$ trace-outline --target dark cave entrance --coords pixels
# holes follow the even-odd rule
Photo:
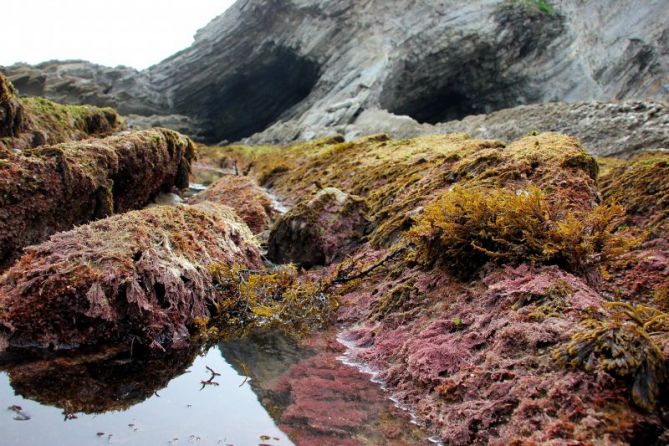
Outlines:
[[[447,45],[430,53],[411,49],[414,44],[420,49],[426,46],[422,36],[416,37],[416,43],[408,42],[405,58],[397,61],[386,81],[380,99],[380,105],[391,113],[410,116],[419,122],[432,124],[463,118],[469,115],[486,113],[523,104],[542,101],[541,84],[542,73],[533,73],[528,67],[535,66],[537,60],[544,58],[554,40],[563,33],[563,19],[558,13],[547,13],[520,3],[506,2],[500,4],[495,11],[496,30],[488,34],[477,33],[452,36]]]
[[[200,117],[207,125],[205,136],[207,142],[214,143],[224,140],[233,142],[263,130],[273,123],[285,112],[308,96],[318,80],[320,72],[319,66],[315,62],[299,56],[290,49],[272,46],[260,50],[260,54],[253,55],[253,62],[239,67],[232,76],[227,76],[224,81],[209,86],[205,101],[200,111]]]
[[[388,111],[397,114],[410,116],[420,123],[424,123],[435,124],[452,120],[461,119],[466,116],[474,114],[485,113],[492,109],[486,104],[477,104],[476,100],[457,90],[447,88],[442,91],[437,91],[423,97],[419,97],[413,100],[409,100]]]
[[[416,61],[404,61],[397,66],[395,72],[389,77],[380,100],[382,107],[394,114],[407,115],[419,122],[433,124],[463,118],[469,115],[487,113],[521,104],[526,101],[522,80],[509,78],[503,74],[497,52],[492,46],[481,44],[458,48],[449,48]]]

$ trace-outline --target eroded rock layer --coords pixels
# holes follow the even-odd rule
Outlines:
[[[82,346],[114,342],[158,349],[187,347],[197,318],[205,319],[215,312],[217,301],[208,267],[213,264],[257,268],[261,267],[260,256],[251,232],[230,208],[209,203],[193,206],[161,206],[125,213],[54,235],[48,241],[27,249],[25,255],[0,277],[0,345],[12,349],[70,349]]]
[[[194,149],[189,139],[170,130],[156,129],[106,138],[44,146],[19,153],[8,152],[0,157],[0,265],[5,263],[16,256],[21,248],[44,240],[50,235],[96,219],[142,207],[161,191],[170,191],[172,187],[187,188],[191,160],[194,156]]]

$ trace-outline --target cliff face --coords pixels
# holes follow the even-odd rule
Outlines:
[[[238,0],[231,8],[198,32],[192,46],[141,73],[123,68],[110,69],[71,62],[65,65],[17,66],[4,69],[22,93],[45,94],[66,101],[76,100],[116,106],[124,113],[185,115],[199,122],[205,141],[238,140],[256,134],[250,141],[285,141],[308,138],[326,129],[337,130],[353,122],[365,110],[377,108],[432,124],[524,104],[557,101],[644,99],[669,101],[669,10],[663,0],[649,0],[642,4],[628,0],[565,0],[548,2],[533,0],[410,0],[345,0],[334,2],[319,0]]]

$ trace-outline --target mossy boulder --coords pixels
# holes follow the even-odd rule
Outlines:
[[[0,73],[0,138],[13,137],[22,131],[25,127],[26,122],[24,112],[17,95],[16,91],[11,83]],[[3,145],[0,142],[0,147]]]
[[[7,78],[0,74],[0,150],[22,150],[36,147],[47,144],[55,144],[86,139],[92,137],[105,137],[123,129],[125,125],[124,121],[116,111],[111,108],[102,108],[85,105],[62,105],[46,99],[38,97],[19,98],[16,91]]]
[[[274,211],[271,199],[267,193],[256,184],[254,180],[246,176],[226,175],[217,181],[204,191],[192,197],[187,202],[193,204],[208,201],[225,205],[234,209],[237,213],[247,224],[252,231],[256,234],[267,230],[271,221]]]
[[[209,268],[211,264],[260,268],[262,264],[255,240],[248,228],[228,207],[207,203],[194,206],[159,206],[118,215],[54,235],[48,241],[27,249],[25,255],[0,277],[0,337],[9,349],[69,349],[81,346],[115,342],[146,346],[152,349],[178,348],[187,346],[196,318],[208,318],[216,308],[217,300]]]
[[[39,242],[56,232],[70,229],[74,226],[117,213],[142,207],[161,191],[187,187],[191,160],[194,156],[194,147],[189,139],[169,130],[155,129],[102,139],[67,143],[24,151],[22,154],[7,153],[0,156],[0,266],[18,255],[18,251],[25,246]]]
[[[276,263],[295,263],[303,266],[326,265],[342,258],[355,247],[363,242],[369,223],[366,217],[369,210],[365,201],[360,197],[345,193],[335,188],[326,188],[321,190],[312,197],[299,203],[277,221],[271,231],[269,241],[268,258]]]

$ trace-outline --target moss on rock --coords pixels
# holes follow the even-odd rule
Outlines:
[[[193,204],[208,201],[225,205],[234,209],[237,213],[247,224],[252,231],[257,234],[268,229],[275,212],[273,208],[272,201],[268,194],[249,177],[234,175],[225,175],[204,191],[189,199],[188,203]]]
[[[156,129],[103,139],[68,143],[29,150],[21,154],[7,153],[5,157],[0,157],[0,264],[8,262],[25,246],[42,241],[52,234],[97,219],[144,206],[150,199],[161,191],[168,191],[175,186],[181,188],[187,187],[189,168],[195,151],[190,140],[170,130]]]
[[[291,146],[285,149],[264,147],[257,152],[247,147],[235,146],[224,151],[289,204],[293,204],[324,187],[335,187],[345,192],[363,197],[369,205],[372,224],[371,240],[378,246],[390,246],[415,222],[414,218],[421,209],[455,184],[523,190],[531,183],[540,188],[551,203],[561,202],[564,209],[588,209],[596,205],[598,199],[595,181],[598,169],[596,161],[587,154],[576,139],[553,133],[546,133],[521,139],[508,145],[498,141],[470,139],[466,134],[436,135],[404,140],[391,140],[385,135],[375,135],[350,142],[332,138]]]
[[[26,124],[26,120],[23,109],[17,97],[16,91],[11,83],[0,73],[0,138],[14,137],[24,129]],[[0,139],[0,149],[3,145]]]
[[[621,162],[616,166],[611,168],[600,178],[600,182],[603,198],[608,201],[618,203],[624,206],[628,213],[629,223],[645,228],[655,235],[668,230],[667,222],[669,214],[669,153],[658,152],[641,154],[628,162]]]
[[[116,111],[110,108],[101,108],[85,105],[62,105],[46,99],[38,97],[19,98],[14,88],[7,78],[0,74],[0,150],[23,150],[47,144],[57,144],[69,141],[83,140],[92,137],[101,137],[108,136],[117,131],[122,130],[125,124]]]
[[[243,265],[249,268],[261,268],[260,255],[251,232],[230,208],[209,203],[193,206],[159,206],[118,215],[54,235],[42,244],[28,248],[24,256],[0,277],[0,334],[11,349],[66,349],[109,342],[143,345],[153,349],[186,347],[197,318],[208,318],[215,309],[217,299],[209,270],[209,265]]]
[[[341,259],[355,247],[362,244],[368,225],[366,217],[368,208],[364,200],[359,197],[347,194],[335,188],[326,188],[299,203],[279,219],[272,229],[269,238],[268,258],[277,263],[296,263],[303,266],[326,265]]]

